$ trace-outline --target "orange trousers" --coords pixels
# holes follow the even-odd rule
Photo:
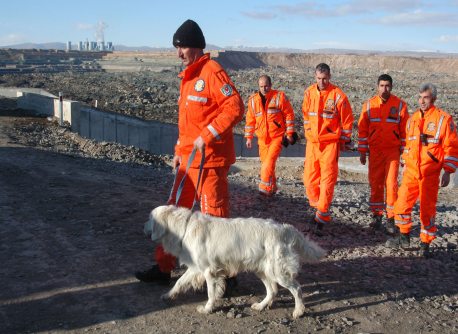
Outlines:
[[[315,143],[307,142],[306,149],[306,156],[304,164],[304,171],[303,180],[306,191],[306,195],[311,206],[316,208],[315,220],[324,223],[329,223],[331,220],[329,210],[333,197],[335,185],[337,181],[338,172],[339,142],[321,143]]]
[[[398,148],[393,149],[370,150],[369,165],[368,171],[370,188],[370,196],[369,205],[371,210],[374,215],[382,215],[385,210],[388,218],[394,217],[394,203],[396,202],[398,189],[398,176],[399,168],[400,152]]]
[[[177,206],[190,208],[192,207],[195,196],[199,195],[201,212],[207,214],[220,217],[229,217],[229,191],[227,178],[229,167],[227,166],[215,168],[203,168],[199,189],[196,194],[196,187],[199,170],[198,168],[189,168],[178,203],[176,203],[176,195],[179,184],[185,174],[186,166],[179,166],[176,179],[168,204],[176,204]],[[170,254],[166,253],[161,245],[157,245],[155,252],[155,260],[162,272],[170,272],[176,267],[176,258]]]
[[[410,233],[412,226],[411,215],[413,206],[419,198],[420,203],[420,214],[421,230],[420,235],[421,241],[430,244],[436,237],[437,228],[435,224],[436,206],[438,196],[439,184],[439,174],[430,175],[419,180],[406,171],[403,176],[402,183],[399,189],[398,196],[394,209],[395,215],[395,223],[399,228],[401,233],[405,234]]]
[[[282,141],[283,137],[278,137],[271,140],[270,144],[265,144],[262,140],[258,140],[259,152],[261,163],[261,173],[260,178],[259,191],[270,195],[275,193],[277,189],[275,172],[276,164],[278,158],[281,152],[282,148]]]

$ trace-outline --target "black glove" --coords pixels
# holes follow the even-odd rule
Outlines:
[[[288,147],[289,143],[289,142],[286,135],[285,135],[282,140],[282,144],[285,148]]]
[[[292,136],[293,138],[293,142],[290,144],[293,145],[299,140],[299,136],[298,136],[297,132],[293,132]]]
[[[298,141],[299,137],[297,133],[295,132],[294,131],[292,135],[293,141],[291,143],[288,141],[286,133],[282,140],[282,144],[284,147],[288,147],[289,144],[293,145]]]

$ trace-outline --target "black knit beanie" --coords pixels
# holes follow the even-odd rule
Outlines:
[[[173,45],[176,47],[184,47],[197,48],[204,49],[206,45],[205,39],[202,31],[197,23],[192,20],[188,19],[179,27],[173,36]]]

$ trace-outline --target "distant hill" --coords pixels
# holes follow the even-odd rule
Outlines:
[[[12,45],[4,46],[0,46],[0,48],[5,49],[9,48],[14,49],[62,49],[62,50],[66,49],[66,45],[65,43],[57,42],[50,42],[48,43],[24,43]]]
[[[306,53],[336,55],[342,54],[347,55],[374,55],[397,56],[424,57],[441,58],[443,57],[450,58],[458,57],[458,53],[427,52],[419,51],[396,51],[364,50],[340,49],[327,48],[323,49],[310,49],[308,50],[292,48],[253,47],[237,46],[232,46],[222,47],[215,45],[207,44],[206,50],[223,50],[249,52],[276,53]],[[49,43],[26,43],[4,46],[0,46],[0,49],[4,49],[8,48],[15,49],[51,49],[66,50],[66,43],[56,42],[51,42]],[[114,51],[127,51],[150,52],[157,52],[174,51],[173,47],[166,48],[143,46],[128,46],[119,44],[114,46]],[[72,49],[77,50],[77,45],[72,43]]]
[[[0,46],[0,49],[49,49],[66,50],[66,43],[53,42],[51,43],[24,43],[4,46]],[[144,46],[132,46],[118,45],[114,45],[114,51],[134,51],[149,52],[147,51],[156,52],[173,51],[174,49],[173,47],[167,48],[163,48]],[[208,44],[206,49],[211,50],[223,50],[223,48],[214,45]],[[72,43],[72,49],[77,50],[77,45]]]

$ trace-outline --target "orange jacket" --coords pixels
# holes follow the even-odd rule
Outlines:
[[[418,179],[430,175],[439,174],[442,168],[447,172],[454,173],[458,165],[458,143],[457,130],[452,118],[449,114],[434,106],[433,106],[422,115],[421,111],[417,110],[407,122],[407,129],[406,146],[402,157],[405,162],[405,172],[410,174]],[[423,140],[421,140],[421,134],[423,134]]]
[[[353,120],[352,109],[347,97],[340,88],[330,83],[327,89],[322,91],[318,90],[317,84],[313,84],[305,90],[302,108],[304,120],[304,128],[306,139],[313,143],[334,142],[339,141],[345,143],[349,143],[351,139]]]
[[[406,135],[405,128],[409,116],[406,103],[395,95],[391,95],[385,103],[379,96],[375,96],[366,101],[363,105],[358,124],[358,150],[361,152],[368,152],[370,148],[384,149],[397,148],[401,154],[405,146],[405,139]]]
[[[206,145],[205,156],[205,167],[215,167],[228,166],[235,162],[235,155],[234,142],[232,130],[233,126],[243,118],[244,110],[244,104],[233,83],[220,65],[211,59],[209,54],[205,54],[193,64],[187,67],[179,76],[182,80],[180,87],[178,126],[179,136],[175,150],[175,154],[182,157],[182,164],[187,164],[187,160],[193,148],[193,143],[198,136],[202,137]],[[191,167],[198,167],[200,163],[200,157],[198,154]]]
[[[253,133],[255,132],[258,138],[267,143],[273,138],[283,136],[285,132],[289,135],[292,135],[294,131],[294,121],[295,117],[293,109],[289,101],[283,91],[271,90],[266,95],[266,101],[264,106],[259,92],[251,95],[248,101],[248,110],[246,115],[245,138],[253,138]]]

